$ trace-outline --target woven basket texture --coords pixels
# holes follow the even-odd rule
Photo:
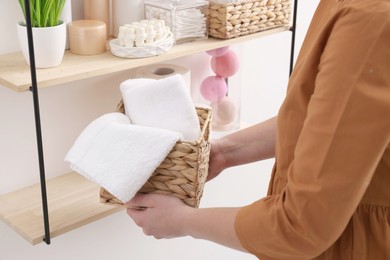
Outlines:
[[[198,207],[201,199],[208,172],[208,168],[210,149],[209,137],[211,129],[211,119],[212,113],[210,109],[202,108],[196,108],[201,128],[201,137],[196,141],[192,142],[182,141],[178,141],[164,160],[141,189],[138,191],[141,193],[149,193],[171,195],[179,198],[186,204],[192,207]],[[105,188],[100,188],[100,201],[105,204],[116,205],[123,205],[122,202],[111,194]],[[124,106],[121,100],[116,111],[124,113]]]
[[[217,38],[226,39],[237,37],[277,27],[285,26],[290,24],[291,14],[291,0],[245,0],[241,2],[223,4],[210,1],[209,8],[209,35]]]

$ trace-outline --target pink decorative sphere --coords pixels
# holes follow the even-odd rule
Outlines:
[[[234,52],[229,50],[227,53],[221,56],[217,57],[212,57],[211,62],[211,67],[212,69],[216,74],[217,75],[221,77],[227,78],[233,75],[238,71],[239,65],[239,60],[237,56]]]
[[[227,47],[223,47],[207,51],[205,52],[208,54],[214,57],[218,57],[223,55],[227,53],[229,50],[229,46],[225,46]]]
[[[212,102],[217,101],[221,99],[226,95],[227,91],[227,85],[225,79],[222,78],[218,76],[209,76],[201,83],[200,90],[201,93],[205,99]]]
[[[214,115],[213,119],[216,124],[219,125],[225,125],[230,123],[234,121],[236,117],[236,107],[234,103],[229,97],[225,96],[222,100],[215,102],[211,103],[211,106],[213,110],[213,115]]]

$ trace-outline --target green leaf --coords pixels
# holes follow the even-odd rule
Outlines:
[[[26,20],[26,16],[25,5],[24,0],[18,0],[22,10],[25,20]]]
[[[37,24],[38,27],[43,27],[42,20],[42,15],[40,9],[41,11],[41,2],[40,0],[36,0],[35,3],[35,17]],[[31,2],[33,2],[32,0]],[[33,4],[32,6],[34,6]]]
[[[59,25],[60,17],[63,10],[65,4],[67,0],[29,0],[30,4],[31,23],[33,27],[46,27],[55,26]],[[26,18],[26,10],[24,0],[18,0],[22,10],[25,20]]]
[[[53,21],[51,16],[52,16],[54,5],[54,0],[44,0],[44,5],[42,13],[44,14],[44,26],[47,27],[52,26]]]
[[[59,0],[58,3],[56,13],[56,19],[57,23],[59,23],[61,14],[62,14],[63,9],[66,2],[67,1],[71,1],[69,0]]]

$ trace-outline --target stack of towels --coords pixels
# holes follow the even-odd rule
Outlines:
[[[194,141],[200,137],[201,133],[198,117],[187,87],[182,75],[177,74],[170,77],[158,80],[150,79],[131,79],[123,82],[120,86],[126,114],[116,112],[103,115],[92,122],[83,130],[65,157],[65,161],[69,162],[72,169],[103,187],[112,194],[123,202],[129,201],[146,182],[179,140]]]

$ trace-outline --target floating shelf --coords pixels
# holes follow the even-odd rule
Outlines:
[[[51,237],[55,237],[82,226],[117,212],[124,209],[120,207],[111,206],[100,203],[99,196],[100,186],[99,186],[76,173],[70,173],[47,180],[47,190],[50,221]],[[44,230],[40,185],[37,184],[0,196],[0,219],[7,224],[29,242],[34,245],[43,242],[44,234]]]
[[[87,56],[75,55],[66,50],[62,64],[58,67],[47,69],[37,69],[38,88],[50,87],[56,85],[127,70],[142,66],[166,61],[213,49],[231,45],[283,32],[289,31],[291,27],[287,26],[226,40],[211,38],[207,40],[190,42],[176,45],[168,52],[162,55],[143,59],[124,59],[113,56],[108,50],[105,54]],[[47,191],[50,227],[50,236],[55,237],[72,230],[122,210],[124,208],[105,205],[99,202],[99,191],[100,187],[76,173],[70,173],[47,180]],[[42,209],[40,183],[0,196],[0,219],[8,225],[33,245],[42,242],[45,236]],[[0,84],[18,92],[28,91],[31,85],[30,70],[21,52],[0,55]]]
[[[83,56],[85,55],[76,55],[66,51],[62,64],[60,66],[48,69],[37,69],[37,73],[38,87],[41,88],[53,86],[60,84],[102,75],[123,71],[142,66],[165,61],[213,49],[231,45],[290,30],[290,26],[285,26],[231,39],[224,40],[212,38],[211,37],[207,40],[197,41],[179,44],[175,46],[168,52],[161,55],[148,58],[136,59],[124,59],[113,56],[110,51],[99,55]],[[0,55],[0,84],[18,92],[28,91],[31,85],[30,72],[29,68],[21,52]]]

